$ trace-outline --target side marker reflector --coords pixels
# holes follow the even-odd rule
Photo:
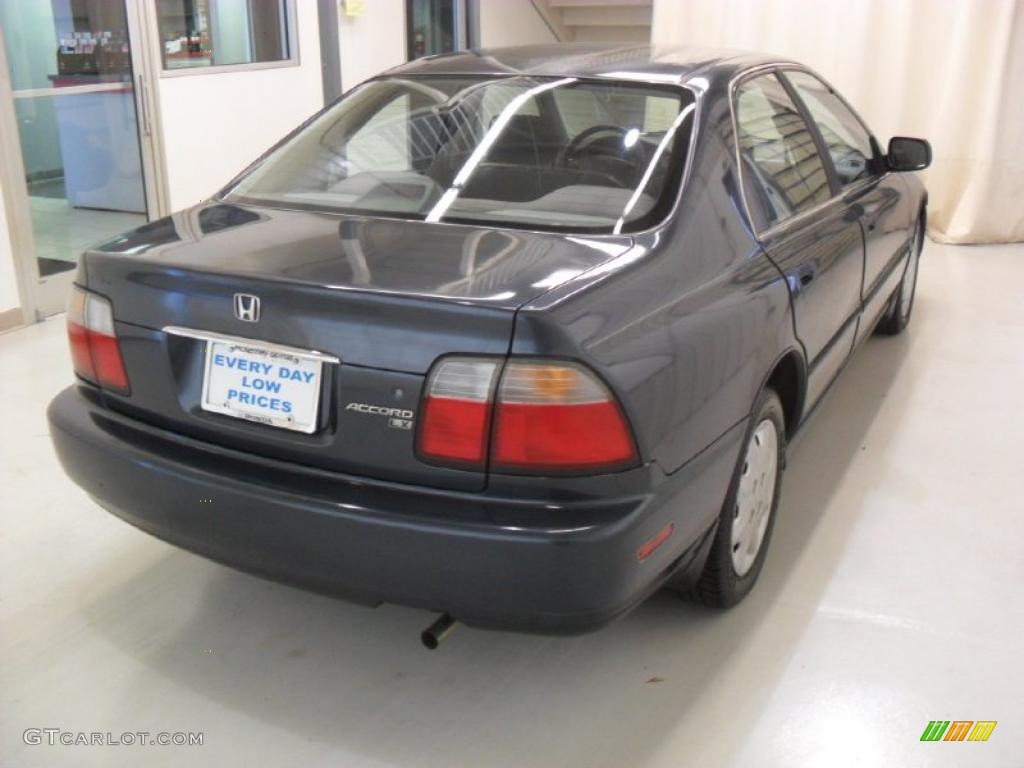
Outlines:
[[[670,522],[654,537],[640,547],[637,551],[637,555],[638,561],[642,562],[649,557],[663,544],[671,537],[674,531],[674,523]]]

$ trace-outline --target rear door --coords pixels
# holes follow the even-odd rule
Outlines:
[[[878,145],[863,122],[833,89],[811,73],[800,70],[786,70],[782,74],[804,106],[820,135],[851,215],[856,217],[862,226],[865,239],[865,278],[862,298],[866,307],[882,308],[900,278],[900,259],[905,253],[908,216],[903,203],[906,196],[903,182],[887,170]],[[861,333],[870,332],[870,324],[861,322]]]
[[[852,351],[860,305],[864,265],[864,245],[860,226],[840,194],[829,163],[805,118],[775,72],[757,73],[740,82],[735,89],[734,103],[744,195],[752,223],[765,250],[787,279],[792,297],[797,335],[805,349],[809,368],[807,404],[812,405],[835,376]]]

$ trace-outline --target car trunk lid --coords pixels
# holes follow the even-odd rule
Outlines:
[[[502,355],[508,352],[516,309],[528,300],[587,271],[628,248],[629,238],[589,239],[473,227],[206,204],[139,228],[89,251],[83,259],[87,288],[110,298],[131,387],[130,396],[105,395],[111,406],[171,430],[264,455],[363,476],[471,490],[484,486],[483,473],[435,468],[419,461],[414,451],[415,420],[425,375],[436,358],[448,353]],[[339,360],[323,364],[316,427],[310,435],[236,418],[202,408],[209,339],[224,337],[318,352]],[[259,320],[236,317],[236,293],[259,298]]]

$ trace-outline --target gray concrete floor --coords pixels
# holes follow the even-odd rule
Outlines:
[[[27,765],[580,766],[1023,766],[1024,762],[1024,514],[1021,497],[1024,353],[1024,246],[957,248],[927,244],[913,324],[903,337],[869,341],[792,447],[780,514],[762,579],[747,601],[728,613],[715,613],[663,593],[605,631],[567,640],[460,629],[435,653],[421,649],[417,633],[433,617],[403,607],[361,608],[242,575],[156,541],[101,511],[61,474],[48,439],[43,407],[71,379],[61,319],[0,336],[0,418],[3,428],[0,480],[4,524],[0,536],[0,765]],[[24,729],[50,727],[87,732],[202,731],[203,746],[28,746],[21,740]],[[919,737],[931,719],[999,721],[987,743],[920,743]]]

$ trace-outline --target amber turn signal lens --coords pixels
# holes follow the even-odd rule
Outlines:
[[[536,366],[531,369],[529,374],[532,379],[532,386],[537,393],[547,400],[562,400],[576,390],[578,374],[574,368],[559,366]]]

